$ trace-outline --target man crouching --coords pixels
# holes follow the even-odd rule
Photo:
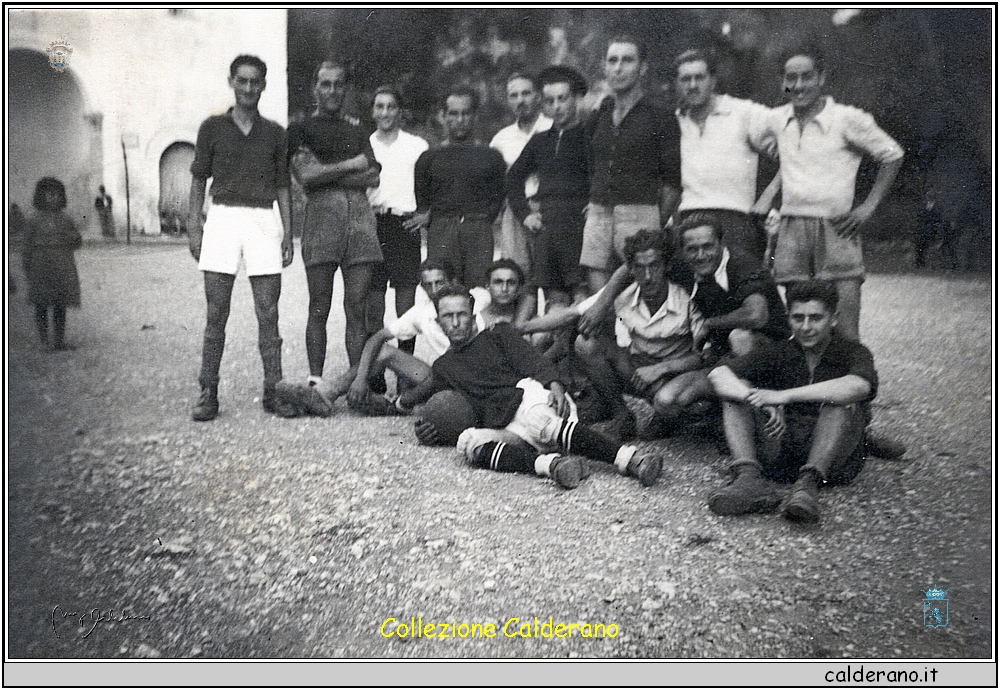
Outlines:
[[[723,405],[726,438],[732,453],[731,469],[737,476],[731,484],[712,493],[707,504],[716,514],[727,515],[774,511],[781,503],[781,513],[790,520],[812,524],[819,520],[818,488],[824,484],[848,484],[858,475],[865,463],[864,433],[870,418],[869,403],[876,395],[878,381],[870,350],[833,332],[837,322],[838,293],[833,283],[805,282],[788,287],[787,295],[791,340],[765,344],[745,356],[729,358],[708,376]],[[789,497],[783,503],[770,480],[795,483]]]
[[[615,465],[620,473],[636,477],[645,486],[652,486],[659,477],[663,460],[657,455],[640,455],[635,446],[618,444],[577,421],[571,413],[573,405],[552,365],[533,349],[509,323],[501,323],[477,333],[472,296],[461,286],[448,286],[434,296],[439,323],[451,343],[448,351],[432,363],[432,377],[401,395],[398,404],[405,409],[427,399],[435,392],[448,389],[459,391],[467,397],[475,413],[478,428],[468,429],[459,437],[458,448],[472,465],[497,471],[530,473],[552,477],[564,488],[574,488],[585,475],[580,458],[561,455],[574,454]],[[418,421],[414,428],[422,443],[436,443],[437,430],[432,423]]]

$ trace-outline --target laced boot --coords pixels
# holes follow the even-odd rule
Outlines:
[[[820,474],[814,468],[803,468],[800,473],[790,495],[781,508],[782,515],[792,521],[810,524],[818,522],[820,517],[818,497],[818,488],[822,481]]]
[[[192,412],[192,420],[197,421],[211,421],[217,417],[219,409],[217,386],[202,386],[201,393],[198,401]]]
[[[712,512],[721,515],[739,515],[751,513],[768,513],[774,511],[780,503],[780,497],[770,482],[762,477],[760,466],[752,461],[736,466],[737,475],[733,482],[712,492],[708,499],[708,505]]]

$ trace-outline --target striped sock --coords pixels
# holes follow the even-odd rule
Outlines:
[[[474,465],[486,469],[503,472],[535,473],[534,453],[525,446],[517,444],[513,445],[501,442],[491,441],[482,445],[476,452]]]

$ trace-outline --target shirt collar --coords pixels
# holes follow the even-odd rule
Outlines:
[[[732,114],[732,104],[729,97],[725,94],[712,94],[712,108],[709,113],[709,117],[716,115],[726,116]],[[676,115],[690,119],[690,113],[689,109],[685,109],[677,108]]]
[[[656,312],[650,315],[650,323],[662,319],[669,313],[679,314],[684,313],[684,307],[679,289],[672,281],[668,279],[668,293],[666,298],[663,303]],[[631,310],[639,311],[643,305],[648,309],[641,297],[641,290],[638,283],[633,283],[631,289],[632,293],[628,301],[629,306]]]
[[[833,123],[833,106],[835,102],[832,96],[825,96],[825,106],[817,115],[805,123],[815,122],[822,132],[825,134],[829,131]],[[794,108],[791,104],[786,104],[785,129],[795,119]]]
[[[713,278],[716,284],[725,292],[729,293],[729,285],[727,269],[728,262],[730,258],[730,254],[727,247],[723,247],[722,252],[722,256],[720,264],[714,273]],[[691,297],[693,298],[697,293],[698,287],[701,281],[696,280],[692,289]]]

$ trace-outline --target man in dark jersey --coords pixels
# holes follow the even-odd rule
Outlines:
[[[556,291],[582,299],[586,295],[586,284],[579,264],[586,208],[590,187],[588,155],[588,134],[578,117],[578,100],[587,93],[586,80],[574,69],[563,66],[553,66],[542,71],[538,79],[542,92],[544,113],[554,121],[549,131],[534,134],[507,174],[508,201],[516,217],[533,236],[533,282],[544,290],[547,301]],[[532,175],[538,175],[538,192],[533,196],[534,207],[525,199],[525,181]]]
[[[450,90],[445,98],[442,116],[447,138],[444,144],[424,152],[417,161],[415,169],[415,188],[418,210],[414,217],[418,226],[427,228],[427,259],[437,261],[446,261],[455,268],[457,280],[464,285],[481,286],[485,284],[487,270],[493,259],[493,243],[492,224],[499,214],[505,195],[506,164],[499,152],[475,141],[473,131],[478,102],[478,94],[466,87],[457,87]]]
[[[264,373],[263,407],[266,411],[285,416],[295,413],[275,397],[275,385],[282,379],[281,342],[278,326],[278,303],[281,286],[281,270],[292,262],[291,210],[287,161],[287,140],[283,127],[260,116],[258,104],[266,83],[266,64],[256,56],[240,55],[231,63],[229,82],[235,93],[235,106],[224,115],[209,117],[199,128],[192,170],[188,226],[190,250],[204,276],[207,309],[200,376],[201,395],[191,414],[194,421],[209,421],[217,417],[219,372],[225,341],[225,330],[236,273],[242,258],[251,286],[259,328],[258,338]],[[208,179],[212,178],[212,205],[207,218],[202,217]],[[280,221],[273,208],[277,201]]]
[[[731,471],[736,475],[734,482],[711,493],[707,504],[714,513],[727,515],[774,511],[781,503],[781,514],[793,521],[811,523],[819,521],[818,488],[825,484],[848,484],[865,466],[865,429],[871,417],[868,403],[876,396],[878,380],[870,350],[833,332],[838,318],[838,291],[833,283],[816,281],[792,284],[787,291],[789,322],[794,338],[757,347],[748,356],[728,358],[708,375],[713,387],[724,402],[725,433],[732,453]],[[783,503],[770,481],[795,482],[791,493]]]
[[[345,68],[335,63],[323,62],[316,71],[314,93],[318,108],[311,117],[289,126],[289,148],[293,173],[305,188],[307,199],[302,239],[302,251],[310,297],[306,336],[306,345],[311,382],[318,382],[323,374],[327,345],[326,325],[331,305],[335,273],[339,267],[344,275],[345,344],[350,364],[354,367],[360,359],[367,335],[366,318],[367,294],[374,265],[383,259],[376,231],[376,221],[366,194],[367,187],[378,186],[378,166],[366,134],[358,121],[341,112],[348,84]]]
[[[554,368],[525,341],[511,325],[503,323],[477,333],[471,295],[461,286],[451,286],[439,292],[435,299],[439,323],[451,342],[450,349],[433,363],[431,377],[420,385],[403,393],[398,402],[403,410],[427,399],[435,392],[449,389],[461,392],[468,398],[476,415],[478,428],[466,429],[459,438],[458,447],[472,465],[498,471],[531,473],[552,477],[564,488],[574,488],[584,475],[580,460],[559,455],[572,453],[615,465],[619,472],[638,478],[644,486],[651,486],[659,477],[663,459],[656,455],[640,455],[635,446],[618,444],[575,420],[571,402]],[[437,431],[433,425],[418,419],[414,429],[422,443],[435,443]]]

